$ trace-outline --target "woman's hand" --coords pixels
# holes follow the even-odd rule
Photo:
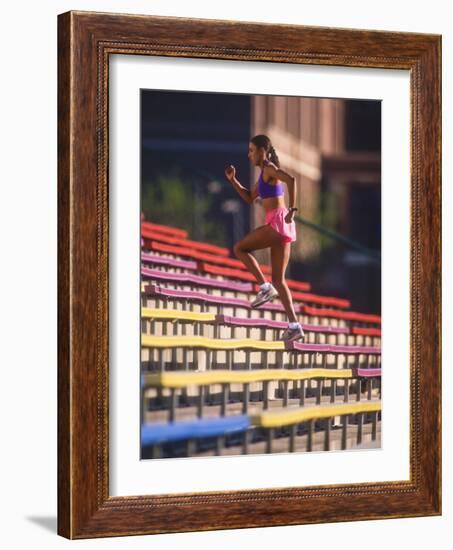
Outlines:
[[[225,175],[227,179],[231,182],[234,177],[235,177],[236,171],[234,166],[233,165],[229,165],[225,170]]]
[[[289,224],[290,223],[293,221],[295,212],[294,210],[288,210],[287,214],[285,216],[285,222]]]

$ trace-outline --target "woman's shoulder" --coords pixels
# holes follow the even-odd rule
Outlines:
[[[270,168],[274,168],[272,169],[278,170],[278,169],[277,165],[273,163],[273,162],[269,160],[265,160],[263,169]]]

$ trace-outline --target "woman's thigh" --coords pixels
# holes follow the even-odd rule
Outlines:
[[[238,242],[238,246],[245,251],[252,251],[274,246],[283,242],[280,234],[268,225],[264,225],[253,230],[245,236],[242,240]]]

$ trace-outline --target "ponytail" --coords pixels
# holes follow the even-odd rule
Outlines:
[[[264,148],[267,158],[272,162],[278,167],[280,167],[280,162],[277,154],[273,146],[269,137],[261,134],[262,135],[257,135],[252,138],[251,141],[256,147],[260,148]]]
[[[269,144],[268,156],[272,163],[273,162],[278,167],[280,167],[280,162],[277,154],[272,144]]]

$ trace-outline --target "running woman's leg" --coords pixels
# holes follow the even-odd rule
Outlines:
[[[264,225],[253,230],[234,246],[234,252],[237,258],[241,260],[247,268],[255,277],[259,284],[264,284],[266,281],[257,261],[251,253],[253,251],[274,246],[281,241],[281,236],[272,228],[268,225]]]
[[[290,243],[281,242],[281,238],[279,243],[271,247],[272,280],[272,283],[279,293],[279,296],[287,314],[290,322],[297,322],[297,319],[294,308],[291,294],[285,279],[285,273],[290,254]]]

